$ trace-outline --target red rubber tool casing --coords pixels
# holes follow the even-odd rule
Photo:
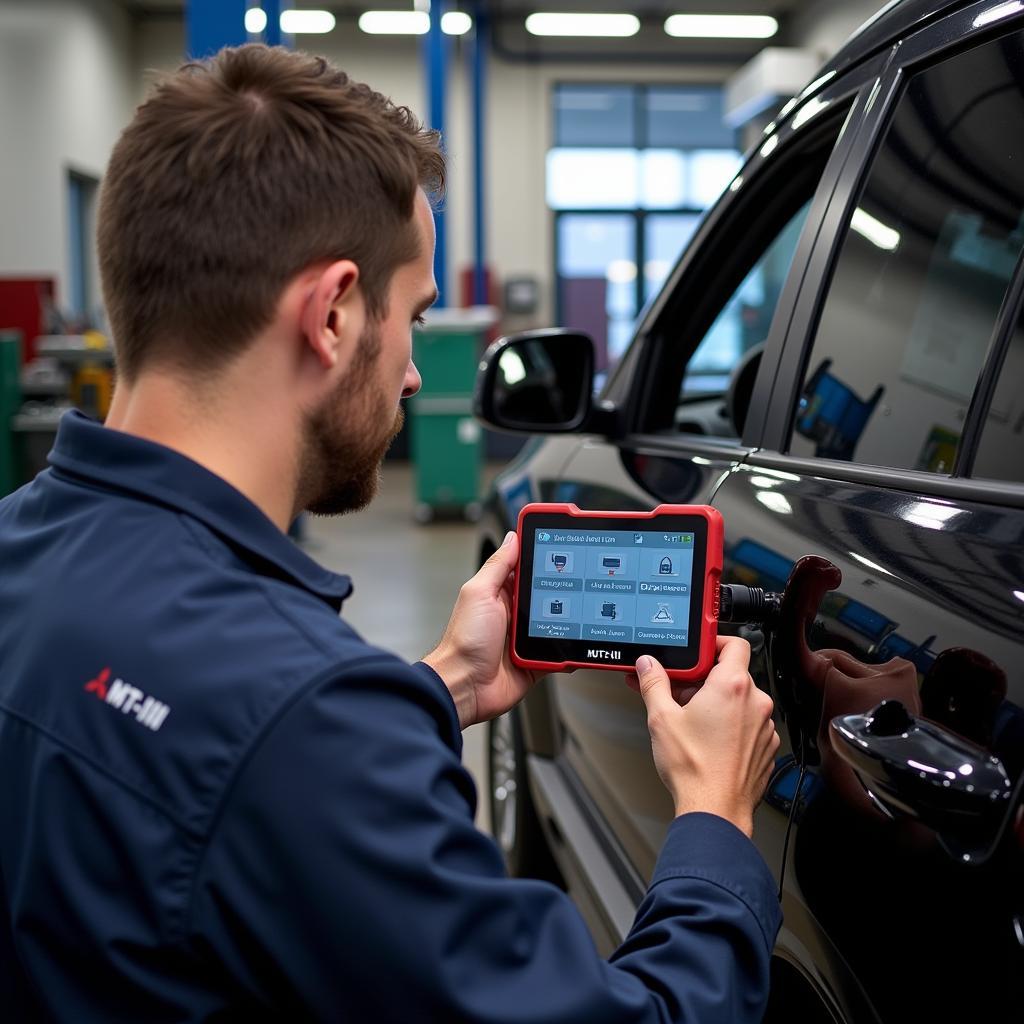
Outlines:
[[[515,664],[528,669],[555,672],[578,668],[589,668],[628,672],[634,670],[635,658],[645,653],[658,657],[671,679],[687,681],[704,680],[714,665],[719,606],[719,588],[723,562],[724,522],[720,513],[711,506],[662,504],[649,512],[585,511],[570,503],[529,503],[521,509],[517,523],[519,557],[516,568],[510,636],[510,655]],[[586,529],[588,520],[621,521],[623,529],[629,530],[631,526],[655,528],[654,520],[668,516],[683,516],[703,521],[706,553],[700,573],[699,618],[691,613],[689,637],[697,636],[698,644],[695,653],[692,642],[685,647],[672,648],[642,643],[619,643],[623,659],[617,663],[569,657],[548,660],[519,653],[523,643],[517,644],[517,637],[527,632],[519,607],[530,603],[532,580],[523,580],[522,570],[524,559],[524,527],[531,516],[566,516],[566,528]],[[691,582],[692,600],[697,597],[697,578]],[[684,667],[665,663],[679,660],[691,662]],[[528,643],[535,647],[545,644],[531,638]],[[532,577],[532,553],[530,560]]]

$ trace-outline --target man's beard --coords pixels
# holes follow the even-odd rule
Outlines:
[[[299,507],[317,515],[337,515],[364,508],[376,494],[380,483],[380,469],[384,456],[403,424],[403,411],[399,406],[392,421],[383,427],[379,421],[380,411],[386,408],[387,399],[373,373],[381,350],[380,329],[370,323],[359,339],[353,362],[333,393],[306,418],[298,488]]]

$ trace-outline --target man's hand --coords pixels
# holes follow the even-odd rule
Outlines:
[[[510,532],[501,546],[471,579],[463,585],[441,642],[435,650],[422,659],[438,673],[448,687],[456,706],[461,728],[499,716],[517,704],[541,675],[518,667],[511,662],[507,640],[512,608],[513,571],[518,555],[518,540],[515,532]]]
[[[663,668],[655,659],[645,656],[637,660],[637,675],[627,681],[644,696],[656,769],[673,798],[677,816],[691,811],[706,811],[728,819],[750,837],[753,830],[753,810],[765,791],[780,743],[772,718],[773,701],[755,686],[748,672],[750,648],[745,639],[719,636],[717,643],[717,663],[701,687],[674,690]]]

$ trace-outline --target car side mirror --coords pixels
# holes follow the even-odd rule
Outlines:
[[[486,352],[479,367],[474,394],[474,415],[485,424],[502,431],[539,433],[564,433],[585,429],[594,419],[594,344],[586,334],[564,329],[546,329],[526,332],[498,339]]]

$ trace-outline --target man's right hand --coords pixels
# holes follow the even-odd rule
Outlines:
[[[658,661],[646,655],[637,661],[637,676],[628,682],[642,694],[647,709],[655,766],[674,800],[676,815],[697,811],[710,812],[729,820],[750,837],[753,830],[753,810],[764,793],[774,765],[774,757],[780,743],[772,718],[773,702],[768,695],[756,687],[749,673],[750,643],[738,637],[718,637],[716,664],[701,687],[675,691]]]

